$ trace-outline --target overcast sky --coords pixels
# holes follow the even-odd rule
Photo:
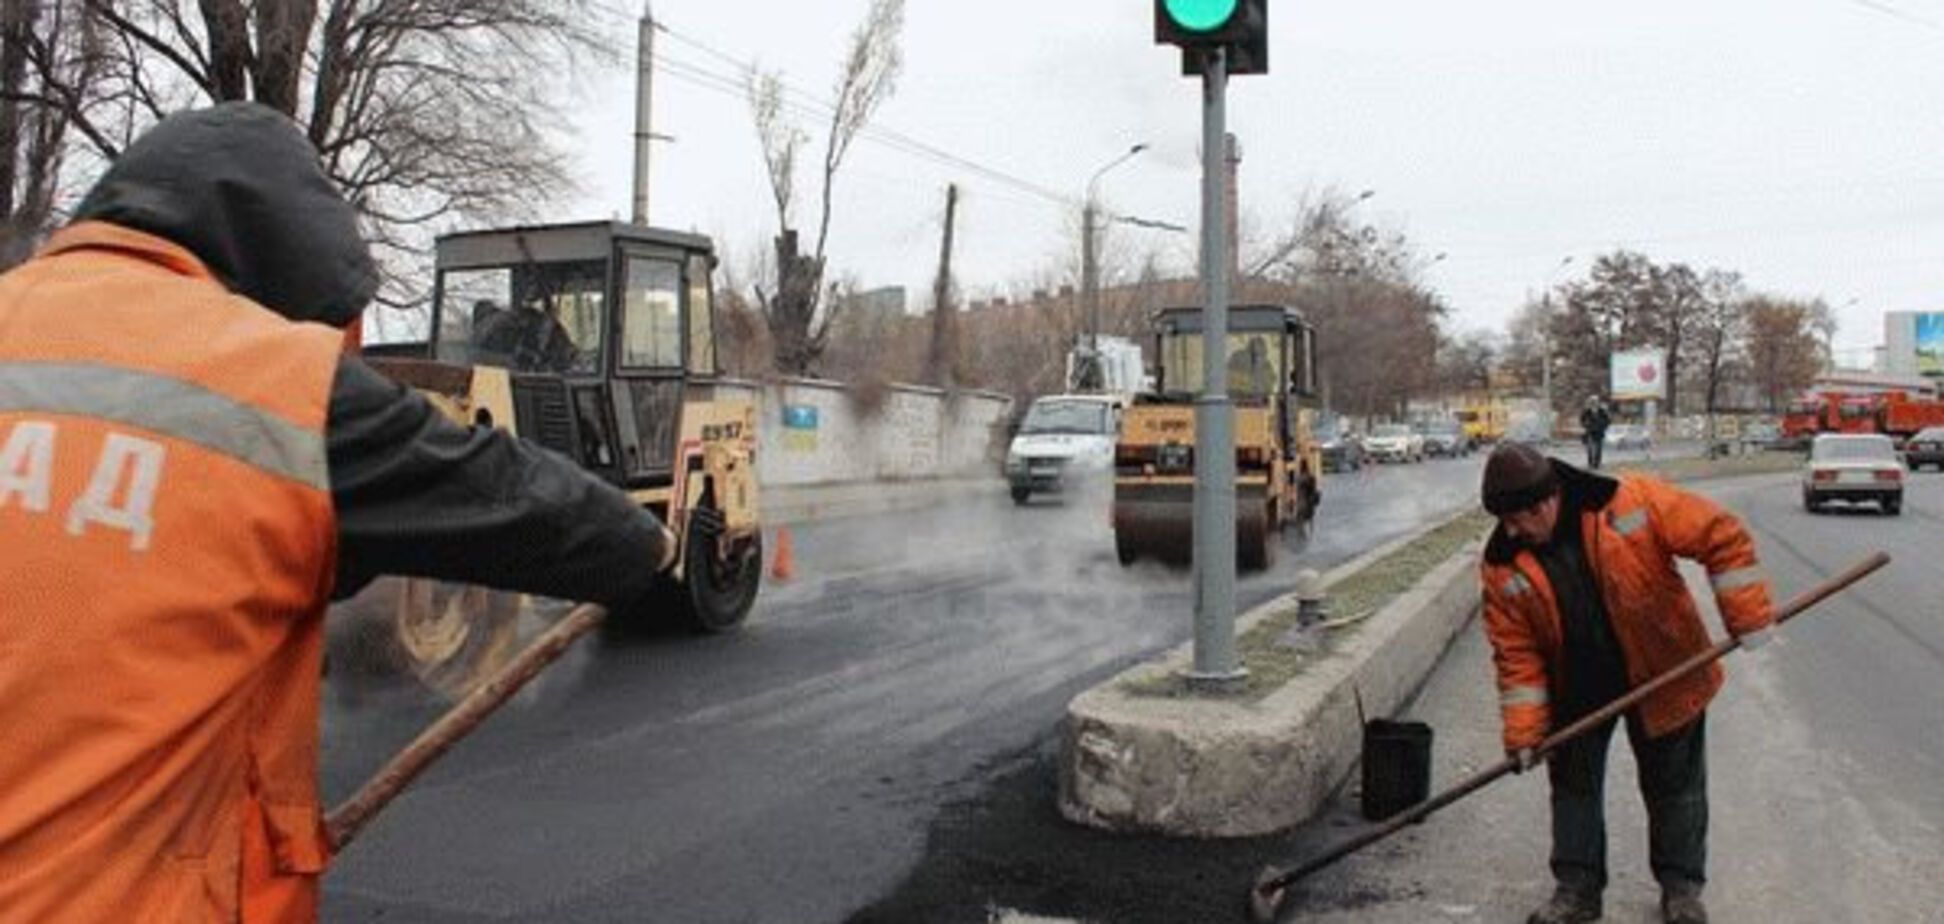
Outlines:
[[[1456,327],[1499,329],[1528,293],[1582,272],[1593,255],[1624,245],[1661,260],[1739,270],[1758,290],[1824,298],[1839,311],[1838,352],[1881,343],[1883,310],[1944,310],[1944,0],[1649,0],[1601,5],[1543,0],[1289,2],[1272,3],[1272,73],[1232,83],[1229,126],[1241,139],[1244,225],[1262,233],[1288,222],[1303,191],[1321,187],[1376,191],[1358,213],[1406,232],[1424,254],[1447,253],[1426,278],[1454,308]],[[936,265],[946,182],[963,185],[955,269],[961,288],[972,296],[1029,284],[1074,263],[1075,205],[1092,173],[1138,141],[1153,147],[1101,180],[1102,199],[1116,212],[1195,225],[1198,211],[1199,82],[1179,76],[1177,53],[1154,45],[1148,0],[909,0],[903,40],[905,73],[875,124],[1004,177],[864,139],[839,176],[830,249],[833,269],[871,285],[907,285],[921,303]],[[677,139],[655,149],[652,221],[712,234],[732,260],[763,246],[775,223],[746,103],[694,71],[733,75],[732,59],[779,69],[804,99],[828,99],[846,37],[866,11],[868,0],[654,0],[660,56],[685,73],[656,75],[656,129]],[[587,195],[568,210],[573,217],[626,215],[631,171],[632,65],[597,73],[574,122],[581,134]],[[812,223],[822,125],[804,121],[815,139],[800,173],[800,225]],[[1164,249],[1183,268],[1193,260],[1190,236],[1133,230],[1119,244]]]

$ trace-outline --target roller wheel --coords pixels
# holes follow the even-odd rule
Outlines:
[[[1121,532],[1117,531],[1115,537],[1115,552],[1118,563],[1124,567],[1131,566],[1138,559],[1139,555]]]
[[[1030,488],[1020,487],[1011,487],[1010,494],[1012,500],[1015,505],[1022,506],[1027,504],[1031,496],[1031,492]]]
[[[1882,508],[1887,515],[1894,516],[1899,516],[1901,512],[1901,499],[1895,499],[1882,501]]]
[[[426,686],[452,699],[465,695],[519,651],[518,623],[525,601],[522,595],[470,585],[415,578],[399,580],[393,622],[395,646],[405,667]]]
[[[741,538],[729,539],[724,536],[724,523],[720,513],[712,508],[698,508],[690,513],[684,552],[684,578],[679,587],[679,602],[693,628],[709,634],[732,632],[741,625],[752,608],[760,587],[763,563],[760,532]]]

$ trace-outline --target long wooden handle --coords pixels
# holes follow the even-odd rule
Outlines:
[[[378,770],[359,790],[330,812],[324,822],[333,853],[340,852],[355,839],[367,823],[428,767],[563,654],[576,641],[599,626],[608,615],[602,607],[586,603],[576,607],[470,693]]]
[[[1256,894],[1267,895],[1370,845],[1481,788],[1518,768],[1516,758],[1508,757],[1452,787],[1381,822],[1374,827],[1304,863],[1282,871],[1272,870],[1257,881]],[[1739,648],[1741,640],[1729,637],[1546,738],[1534,751],[1537,759],[1611,719],[1670,684]],[[1888,564],[1891,557],[1880,550],[1852,567],[1790,600],[1776,612],[1775,621],[1778,626]]]

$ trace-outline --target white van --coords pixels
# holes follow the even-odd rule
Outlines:
[[[1013,502],[1024,505],[1034,493],[1058,493],[1076,481],[1098,478],[1103,482],[1110,478],[1122,407],[1120,397],[1096,394],[1065,394],[1040,397],[1033,402],[1008,450],[1004,466]]]

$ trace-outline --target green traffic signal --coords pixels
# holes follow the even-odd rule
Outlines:
[[[1235,12],[1241,0],[1164,0],[1164,6],[1167,17],[1179,28],[1193,32],[1207,32],[1215,30],[1227,24]]]

